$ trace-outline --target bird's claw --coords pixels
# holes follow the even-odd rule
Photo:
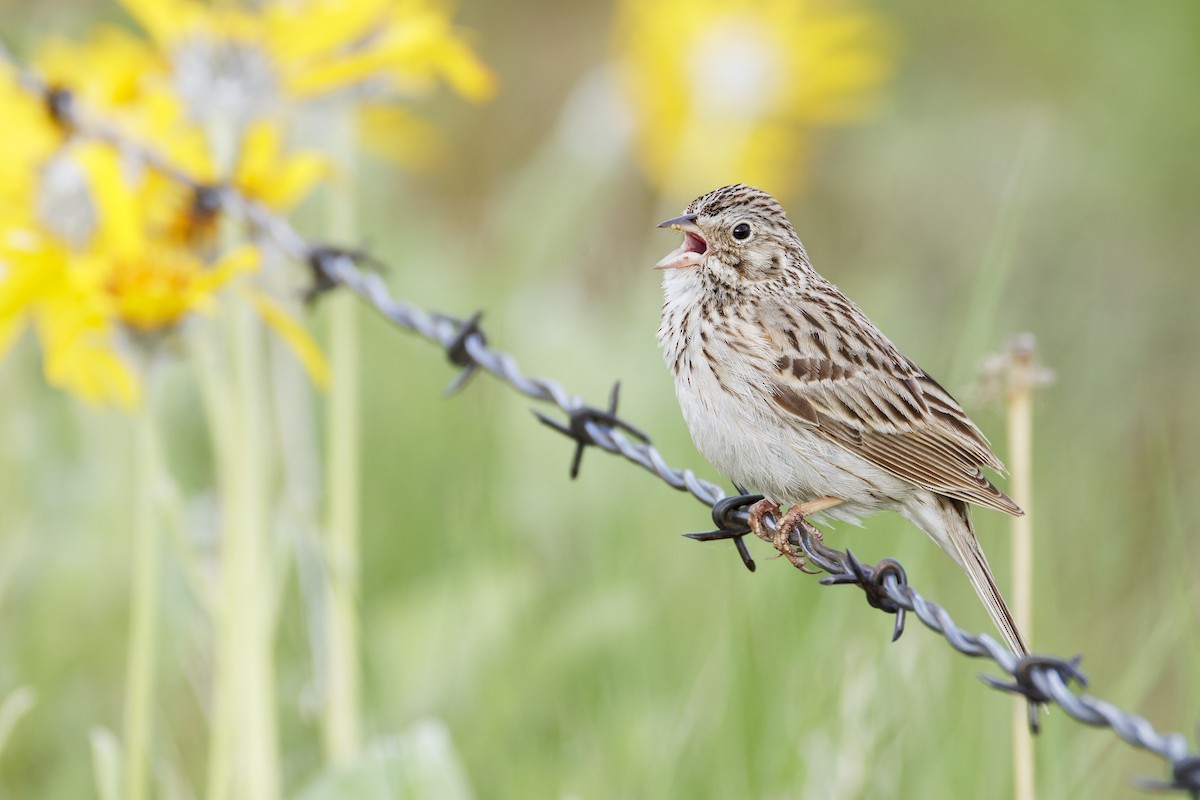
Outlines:
[[[773,516],[778,516],[780,511],[779,504],[765,498],[753,504],[747,511],[747,523],[757,537],[768,542],[772,542],[772,534],[767,528],[764,522],[764,517],[769,514]]]
[[[809,510],[807,504],[793,506],[779,521],[774,531],[768,530],[763,518],[768,515],[778,516],[780,512],[779,504],[767,499],[763,499],[748,508],[748,525],[756,536],[772,545],[780,555],[785,557],[798,569],[807,574],[819,574],[820,570],[814,570],[809,567],[803,552],[790,542],[792,531],[803,521],[803,514]],[[814,529],[813,533],[819,542],[823,541],[822,534]]]
[[[791,543],[791,534],[804,520],[804,513],[807,509],[801,505],[790,508],[778,525],[775,532],[773,543],[777,550],[789,560],[793,566],[805,574],[814,575],[820,574],[821,570],[810,568],[802,549]],[[823,542],[823,537],[819,530],[812,529],[811,535],[816,538],[818,542]]]

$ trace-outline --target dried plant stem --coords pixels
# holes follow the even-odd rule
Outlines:
[[[226,395],[217,399],[222,424],[216,428],[217,481],[221,498],[220,593],[216,608],[216,655],[207,796],[211,800],[251,797],[273,800],[281,795],[273,668],[275,584],[268,516],[265,371],[261,325],[247,304],[235,303],[226,307],[233,370],[216,384]]]
[[[153,392],[149,390],[146,403],[134,419],[133,471],[134,483],[131,591],[131,620],[126,677],[124,721],[124,796],[130,800],[144,800],[147,796],[150,771],[154,697],[157,667],[157,641],[160,571],[160,549],[155,517],[155,486],[158,476],[155,426],[152,397]]]
[[[351,293],[340,292],[329,298],[331,382],[327,406],[326,483],[328,494],[325,547],[326,568],[324,652],[323,742],[326,759],[330,764],[343,764],[359,756],[363,742],[360,709],[359,621],[358,617],[361,449],[360,410],[360,354],[358,328],[359,303]],[[331,240],[352,243],[357,235],[356,225],[355,170],[357,130],[353,113],[346,112],[332,121],[331,150],[337,156],[341,181],[328,192],[327,232]]]
[[[225,617],[228,602],[225,598],[228,576],[223,574],[220,581],[220,590],[207,604],[212,612],[214,627],[214,656],[206,796],[207,800],[226,800],[229,796],[234,744],[236,738],[235,701],[227,656],[228,626]],[[206,421],[209,428],[217,473],[218,492],[224,492],[223,465],[230,463],[233,457],[228,451],[232,442],[232,396],[227,373],[221,362],[217,332],[213,330],[194,337],[191,349],[205,407]],[[229,515],[222,503],[221,526],[222,552],[229,533],[226,527]]]
[[[213,696],[213,729],[210,749],[207,797],[211,800],[250,798],[272,800],[282,796],[277,725],[275,714],[274,629],[277,578],[271,542],[267,382],[263,325],[247,302],[232,302],[225,307],[223,325],[229,368],[224,376],[214,376],[217,386],[212,403],[218,487],[221,498],[220,596],[216,605],[216,657]],[[216,123],[210,129],[215,160],[228,172],[236,157],[235,127]],[[232,244],[237,232],[227,223],[223,229],[224,245]]]
[[[1009,465],[1011,470],[1010,491],[1013,498],[1025,511],[1025,516],[1012,518],[1011,558],[1013,575],[1012,601],[1016,621],[1031,642],[1033,635],[1033,574],[1032,442],[1033,438],[1032,399],[1036,383],[1033,361],[1033,340],[1022,337],[1011,345],[1009,369],[1009,388],[1006,400]],[[1035,761],[1032,735],[1029,730],[1027,704],[1020,698],[1014,701],[1012,721],[1014,796],[1017,800],[1035,800]]]
[[[221,557],[228,583],[223,592],[222,625],[225,631],[224,665],[234,688],[237,739],[234,747],[233,796],[273,800],[281,795],[275,710],[274,643],[275,571],[273,567],[268,508],[266,421],[266,382],[262,325],[247,303],[231,304],[233,339],[234,411],[231,428],[230,461],[222,466],[227,478],[224,495],[228,513],[223,533]]]

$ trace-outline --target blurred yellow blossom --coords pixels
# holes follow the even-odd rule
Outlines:
[[[206,139],[197,128],[163,142],[164,152],[170,162],[199,184],[198,189],[182,185],[171,176],[154,174],[149,177],[162,187],[163,199],[156,211],[164,226],[176,239],[202,248],[212,244],[217,230],[219,199],[213,194],[227,184],[246,198],[260,202],[278,212],[289,212],[332,172],[328,160],[316,152],[308,150],[289,151],[284,147],[285,129],[277,119],[263,119],[252,123],[243,131],[236,149],[231,175],[221,175]]]
[[[284,134],[280,125],[264,121],[253,124],[243,135],[232,183],[242,194],[280,211],[289,211],[306,196],[329,171],[327,160],[312,151],[285,153],[283,144]]]
[[[401,167],[414,172],[426,172],[444,163],[449,155],[446,140],[434,125],[402,106],[374,104],[363,109],[361,116],[363,144],[369,151]]]
[[[51,87],[64,87],[98,111],[129,110],[145,99],[161,62],[149,43],[124,30],[111,26],[99,26],[80,42],[55,35],[40,43],[33,56],[33,65]]]
[[[164,185],[152,180],[129,181],[119,152],[102,143],[78,143],[57,156],[76,168],[83,181],[89,213],[81,215],[92,224],[87,229],[67,238],[50,230],[34,208],[27,208],[24,219],[11,214],[0,234],[0,329],[6,346],[26,324],[34,329],[42,346],[47,380],[91,402],[114,403],[128,408],[137,404],[140,396],[136,343],[172,331],[191,315],[210,313],[216,308],[216,295],[240,274],[252,271],[258,266],[259,252],[251,244],[232,248],[210,263],[193,247],[158,228],[156,219],[167,198],[158,195]],[[279,308],[266,306],[252,289],[247,297],[297,354],[317,383],[324,381],[327,370],[319,350],[303,328]]]
[[[113,317],[127,328],[140,333],[151,333],[173,328],[189,313],[212,311],[214,293],[237,274],[255,266],[258,260],[257,251],[248,244],[235,248],[211,265],[206,264],[196,253],[148,230],[145,210],[154,204],[132,190],[119,172],[120,166],[110,153],[92,150],[81,158],[91,181],[100,221],[93,244],[94,251],[78,259],[75,267],[78,274],[96,276],[94,287],[110,302]]]
[[[41,96],[6,64],[0,64],[0,106],[6,111],[6,149],[0,156],[0,356],[23,329],[33,329],[42,345],[47,380],[92,401],[136,405],[140,391],[138,353],[194,315],[211,311],[221,290],[232,286],[290,346],[319,385],[328,373],[321,351],[284,305],[237,275],[258,270],[259,245],[217,249],[221,193],[229,189],[284,214],[291,210],[330,172],[327,161],[313,152],[287,148],[291,110],[309,101],[338,96],[352,112],[366,111],[369,141],[391,130],[390,146],[417,166],[433,160],[438,141],[428,124],[385,101],[425,94],[442,81],[470,100],[483,100],[493,92],[494,78],[473,53],[438,0],[267,0],[243,3],[194,0],[120,0],[149,36],[147,41],[116,27],[98,27],[81,41],[54,38],[39,45],[32,61],[47,90]],[[113,141],[88,139],[88,121],[95,121]],[[126,140],[146,145],[158,158],[122,144]],[[78,132],[73,113],[86,109]]]
[[[636,147],[643,168],[660,189],[673,193],[695,191],[723,183],[748,182],[782,194],[802,178],[811,127],[857,122],[869,114],[880,87],[891,72],[891,36],[879,17],[847,0],[620,0],[613,40],[624,88],[636,117]]]
[[[277,111],[287,103],[314,99],[349,89],[384,95],[424,93],[439,77],[470,99],[483,99],[492,91],[493,77],[453,29],[444,10],[428,2],[405,0],[310,0],[298,2],[270,1],[250,6],[233,2],[209,4],[195,0],[122,0],[122,4],[162,49],[174,88],[196,118],[222,113],[240,124]]]
[[[14,218],[0,234],[0,262],[5,268],[0,280],[0,326],[14,333],[27,323],[35,329],[42,346],[47,380],[90,401],[132,407],[139,399],[140,385],[127,338],[171,331],[190,314],[212,311],[216,293],[237,274],[255,266],[259,255],[251,246],[236,247],[210,265],[192,250],[156,235],[147,226],[147,210],[155,205],[142,186],[132,184],[123,176],[119,153],[100,143],[83,143],[59,155],[75,164],[83,174],[94,223],[80,247],[49,231],[32,210],[22,225]]]

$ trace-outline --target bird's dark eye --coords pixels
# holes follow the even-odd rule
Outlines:
[[[743,222],[736,225],[732,230],[732,234],[735,239],[742,240],[749,238],[752,229],[748,223]]]

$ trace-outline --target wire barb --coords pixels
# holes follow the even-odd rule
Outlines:
[[[903,567],[896,559],[886,558],[873,567],[862,563],[848,550],[845,553],[846,572],[830,575],[821,579],[820,583],[827,586],[853,584],[862,589],[870,606],[896,616],[893,632],[892,641],[897,641],[903,633],[906,619],[906,609],[893,599],[892,593],[907,585],[907,577]]]
[[[760,494],[744,494],[734,495],[723,498],[715,503],[712,509],[712,519],[717,528],[711,531],[682,534],[687,538],[697,541],[712,541],[732,539],[743,563],[750,572],[756,571],[756,565],[744,541],[744,537],[753,532],[746,520],[747,508],[765,498]]]
[[[224,188],[218,184],[202,184],[194,187],[193,192],[191,210],[193,215],[206,218],[214,216],[222,210],[224,205]]]
[[[1011,673],[1014,679],[1012,682],[1006,682],[989,675],[980,675],[981,679],[988,685],[999,690],[1022,695],[1028,700],[1029,728],[1036,736],[1040,731],[1039,708],[1048,704],[1053,699],[1042,687],[1045,682],[1042,674],[1053,671],[1066,685],[1073,680],[1083,687],[1087,687],[1087,678],[1079,668],[1083,656],[1077,655],[1069,660],[1053,657],[1030,654],[1019,658]]]
[[[1134,782],[1135,786],[1144,790],[1153,791],[1183,791],[1188,793],[1192,800],[1200,800],[1200,755],[1180,760],[1172,765],[1172,773],[1169,781],[1160,781],[1149,779],[1141,779]]]
[[[306,304],[311,305],[319,298],[343,283],[345,272],[360,266],[368,266],[378,271],[383,271],[384,265],[367,251],[360,249],[340,247],[324,244],[303,247],[304,256],[303,260],[310,269],[312,283],[305,292],[303,298]],[[223,190],[219,187],[198,187],[198,192],[207,189]],[[263,227],[260,220],[251,219],[257,226]],[[255,212],[262,210],[256,207]]]
[[[75,127],[75,112],[76,108],[74,93],[65,88],[46,86],[43,94],[46,111],[54,122],[63,129],[69,131]]]
[[[596,435],[597,429],[621,430],[643,443],[649,444],[649,437],[631,424],[624,421],[617,416],[620,383],[616,382],[611,390],[608,410],[602,410],[586,405],[581,405],[567,411],[569,422],[565,425],[536,411],[535,416],[544,424],[575,440],[576,444],[570,468],[570,478],[577,479],[584,451],[587,446],[600,444]]]
[[[465,321],[460,322],[458,331],[445,348],[449,360],[457,366],[461,367],[461,371],[447,387],[443,393],[447,396],[452,395],[462,389],[479,368],[479,364],[471,355],[466,346],[468,338],[475,338],[479,346],[486,346],[488,340],[479,326],[484,311],[478,311]]]

